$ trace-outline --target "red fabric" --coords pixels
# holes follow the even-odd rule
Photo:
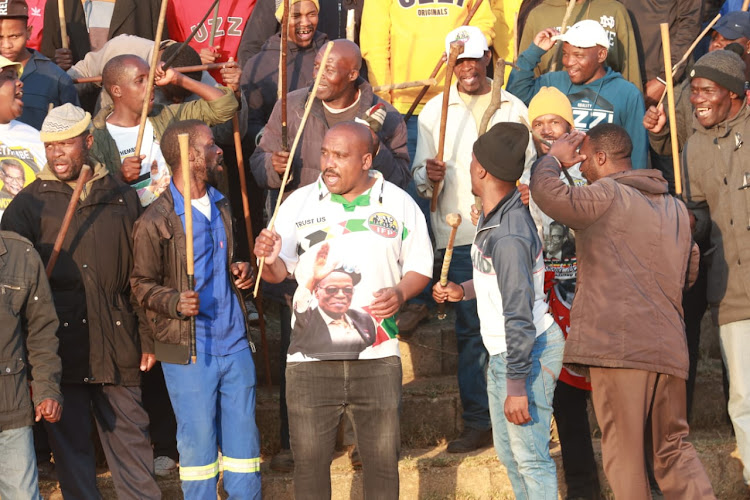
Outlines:
[[[44,20],[44,13],[46,2],[46,0],[27,0],[28,10],[29,16],[27,25],[32,26],[31,36],[27,42],[27,47],[37,50],[40,50]]]
[[[544,290],[548,297],[549,311],[558,325],[563,332],[566,339],[570,328],[570,310],[562,300],[558,296],[555,287],[554,272],[550,271],[545,271],[545,279]],[[590,391],[591,387],[590,383],[586,381],[585,377],[572,373],[563,366],[560,374],[559,379],[567,384],[580,389]]]
[[[231,57],[237,59],[237,53],[244,29],[255,5],[256,0],[221,0],[219,4],[218,21],[214,45],[220,47],[217,62],[227,61]],[[205,15],[213,3],[213,0],[169,0],[167,11],[167,22],[170,38],[179,42],[185,41],[196,25]],[[209,46],[209,41],[213,18],[212,12],[204,24],[198,31],[191,41],[190,46],[200,53],[201,49]],[[223,83],[219,70],[215,70],[210,73],[218,82]]]

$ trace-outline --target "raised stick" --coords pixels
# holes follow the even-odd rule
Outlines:
[[[165,72],[173,63],[176,58],[184,49],[195,36],[204,24],[208,18],[212,13],[219,0],[214,0],[214,4],[213,2],[202,19],[199,23],[197,23],[193,30],[187,38],[182,43],[176,52],[165,62],[163,68]]]
[[[218,21],[219,3],[218,1],[214,4],[212,22],[209,37],[209,46],[213,48],[218,25]]]
[[[191,186],[189,156],[189,133],[178,134],[181,162],[181,168],[183,176],[183,191],[185,223],[186,251],[186,258],[188,290],[193,291],[195,287],[194,266],[194,251],[193,228],[191,196]],[[195,316],[190,316],[190,352],[191,360],[194,365],[197,361]]]
[[[677,125],[675,108],[673,79],[672,75],[671,58],[671,51],[669,33],[669,26],[666,22],[660,24],[665,71],[666,89],[668,97],[668,113],[670,125],[670,131],[673,165],[675,181],[675,191],[678,196],[682,193],[681,173],[680,166],[679,147],[677,135]]]
[[[141,150],[147,117],[149,110],[149,106],[153,92],[155,74],[156,68],[159,58],[159,48],[161,44],[163,30],[167,8],[168,0],[161,0],[161,4],[154,44],[154,48],[151,61],[146,89],[140,120],[138,134],[134,154],[135,157],[139,157]]]
[[[429,79],[406,82],[396,84],[382,85],[373,87],[373,91],[376,92],[388,91],[402,89],[424,86],[429,86],[437,84],[437,80],[434,78],[429,78]]]
[[[447,286],[448,280],[448,274],[453,252],[455,238],[458,228],[463,220],[459,213],[451,213],[446,216],[446,222],[451,228],[451,230],[448,243],[446,247],[440,276],[440,283],[443,287]],[[439,320],[444,320],[446,316],[445,309],[445,303],[439,303],[437,316]]]
[[[201,71],[210,71],[216,69],[220,69],[230,64],[227,60],[226,62],[214,63],[173,68],[174,71],[182,73],[187,73]],[[101,74],[100,76],[77,78],[79,79],[73,79],[73,84],[96,83],[101,83],[102,79]]]
[[[287,59],[289,22],[291,5],[291,0],[284,0],[284,9],[281,24],[280,57],[279,77],[278,86],[279,97],[281,101],[281,133],[282,151],[288,151],[287,106],[287,93],[288,88],[287,75]]]
[[[69,49],[68,37],[67,32],[67,27],[64,9],[64,0],[58,0],[58,12],[60,27],[62,49]]]
[[[450,43],[450,51],[446,71],[440,122],[439,137],[439,141],[436,159],[442,162],[444,154],[446,127],[449,98],[454,67],[459,54],[463,52],[464,47],[463,42],[455,41]],[[442,181],[438,181],[433,187],[432,197],[430,207],[430,212],[435,212],[437,208],[437,203],[440,189],[442,185]]]
[[[408,122],[413,115],[416,109],[426,94],[429,89],[430,85],[425,85],[415,99],[405,116],[403,121]],[[483,0],[477,0],[468,14],[462,25],[463,26],[467,26],[469,24],[481,5]],[[441,57],[434,69],[428,78],[432,79],[436,78],[444,63],[442,56]]]
[[[60,230],[55,240],[52,251],[45,270],[47,278],[50,278],[55,265],[58,258],[65,238],[68,231],[82,191],[85,184],[90,178],[91,169],[89,165],[83,165],[81,170],[63,219]]]
[[[242,143],[239,126],[239,120],[236,112],[232,119],[234,141],[239,177],[244,220],[250,256],[253,254],[254,245],[252,223],[250,214],[249,201],[247,191],[247,186],[242,149]],[[256,302],[256,307],[259,317],[259,323],[266,380],[266,384],[269,388],[272,384],[266,332],[266,327],[263,308],[263,302],[262,293],[259,292]],[[250,263],[256,272],[256,280],[260,282],[260,277],[257,273],[257,264],[253,258]]]
[[[278,212],[279,207],[282,201],[285,188],[287,183],[295,153],[316,95],[323,71],[318,71],[312,90],[308,98],[301,121],[291,148],[289,156],[282,180],[275,208],[268,226],[269,229],[273,229]],[[258,276],[253,293],[256,298],[257,296],[260,282],[265,260],[262,256],[258,263]],[[333,47],[333,42],[328,42],[325,48],[321,61],[322,66],[326,63],[329,55]]]
[[[560,32],[562,36],[567,30],[567,24],[574,8],[576,0],[569,0],[562,22]],[[560,43],[556,49],[555,54],[550,67],[550,72],[557,71],[557,59],[561,51],[562,43]]]
[[[672,67],[672,73],[674,73],[682,64],[686,62],[692,52],[705,35],[710,31],[720,18],[722,14],[717,14],[715,17],[706,27],[693,42],[689,47],[681,59],[676,63]],[[667,94],[666,87],[658,102],[657,106],[662,103]]]

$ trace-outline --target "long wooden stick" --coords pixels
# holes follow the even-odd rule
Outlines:
[[[450,43],[450,49],[446,71],[440,122],[439,136],[439,140],[436,158],[439,161],[443,162],[445,143],[445,138],[447,122],[447,116],[453,71],[458,55],[463,52],[463,42],[455,41]],[[443,181],[438,181],[433,187],[432,197],[430,207],[430,212],[435,212],[437,208],[437,203],[440,189]]]
[[[161,43],[168,1],[169,0],[161,0],[161,4],[156,33],[154,41],[154,48],[151,61],[145,95],[141,114],[137,140],[134,153],[134,157],[139,157],[143,141],[143,137],[151,99],[153,92],[155,73],[157,64],[159,60],[159,48]]]
[[[504,83],[505,71],[505,61],[503,58],[499,58],[495,65],[493,78],[492,93],[491,100],[481,119],[478,131],[478,136],[482,135],[486,132],[490,121],[495,112],[501,109],[501,90]]]
[[[90,178],[91,169],[89,165],[83,165],[81,170],[63,219],[60,230],[55,240],[52,251],[45,270],[47,278],[50,278],[55,265],[58,258],[65,238],[69,229],[74,214],[78,204],[81,193],[85,184]]]
[[[214,63],[180,67],[172,68],[175,72],[186,73],[202,71],[209,71],[222,68],[232,63],[226,61],[224,62]],[[73,84],[96,83],[101,83],[102,79],[101,74],[100,76],[77,78],[79,79],[73,79]]]
[[[181,162],[181,168],[183,176],[183,190],[184,206],[186,249],[186,259],[188,290],[193,291],[195,287],[194,264],[194,245],[191,194],[191,178],[189,158],[189,133],[178,134]],[[190,316],[190,352],[191,360],[194,365],[197,361],[195,316]]]
[[[252,224],[250,212],[245,169],[242,148],[242,141],[240,133],[238,114],[236,112],[232,119],[234,143],[239,176],[244,222],[247,235],[247,239],[250,255],[253,255],[254,244]],[[266,326],[263,305],[263,298],[260,289],[256,301],[256,307],[259,318],[259,323],[266,381],[268,388],[272,385],[270,364],[266,331]],[[255,259],[251,259],[251,265],[256,272],[256,280],[260,282],[260,277],[257,273],[257,263]]]
[[[324,71],[318,71],[312,90],[308,98],[301,121],[290,151],[288,160],[286,165],[274,211],[268,225],[268,229],[273,229],[280,205],[282,201],[285,188],[289,177],[294,156],[312,106],[314,102],[323,72]],[[257,297],[260,282],[265,260],[262,256],[258,263],[258,278],[256,281],[254,292],[254,297]],[[321,61],[321,65],[325,65],[329,55],[333,47],[333,42],[328,42],[325,48]]]
[[[213,47],[214,45],[216,33],[218,26],[218,22],[219,2],[217,1],[214,6],[213,10],[213,14],[211,28],[209,36],[209,47]]]
[[[404,121],[408,122],[413,115],[416,109],[428,91],[430,87],[429,85],[425,85],[417,96],[404,117]],[[483,0],[477,0],[468,14],[462,25],[463,26],[467,26],[469,24],[481,5]],[[428,78],[432,79],[436,78],[444,63],[442,56],[441,57],[437,64]]]
[[[195,36],[200,29],[201,29],[208,18],[212,13],[219,0],[214,0],[214,1],[209,8],[200,22],[196,24],[193,30],[187,38],[182,42],[180,46],[177,50],[164,64],[163,68],[165,71],[172,65],[174,61]]]
[[[747,12],[750,7],[750,0],[744,0],[743,5],[742,3],[741,11]]]
[[[373,92],[379,92],[395,90],[418,87],[436,85],[438,81],[434,78],[429,78],[429,79],[413,81],[399,83],[397,84],[382,85],[373,87]]]
[[[672,67],[672,73],[674,73],[682,64],[686,62],[690,55],[697,45],[709,31],[710,31],[720,18],[722,14],[717,14],[715,17],[698,36],[689,47],[681,59],[676,63]],[[666,88],[665,88],[658,102],[657,106],[662,103],[666,96],[667,92]]]
[[[282,151],[288,151],[287,98],[288,89],[287,68],[288,34],[291,4],[291,0],[284,0],[284,10],[281,23],[280,58],[279,79],[279,97],[281,101],[281,133]]]
[[[668,23],[660,23],[665,71],[666,89],[668,97],[668,112],[670,125],[670,131],[675,182],[675,191],[677,195],[681,194],[682,190],[679,149],[677,134],[676,108],[674,98],[674,90],[672,74],[669,27]]]
[[[346,33],[346,39],[354,43],[355,39],[355,33],[356,29],[355,20],[355,9],[347,9]]]
[[[64,9],[64,0],[58,0],[58,12],[60,27],[62,48],[65,49],[69,49],[69,48],[66,19]]]
[[[452,257],[455,239],[458,229],[462,221],[462,216],[458,213],[451,213],[446,216],[446,223],[452,228],[449,236],[449,240],[446,247],[440,276],[440,283],[443,287],[447,286],[448,280],[448,274]],[[445,309],[445,303],[439,303],[437,316],[439,320],[444,320],[446,316]]]
[[[574,8],[576,0],[569,0],[562,22],[560,32],[562,36],[567,30],[567,24]],[[550,68],[550,72],[554,72],[557,71],[557,62],[563,43],[558,43]]]

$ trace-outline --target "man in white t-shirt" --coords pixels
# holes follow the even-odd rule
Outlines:
[[[23,84],[19,79],[18,74],[21,64],[12,62],[0,55],[0,218],[8,205],[14,197],[21,189],[35,180],[36,176],[46,162],[44,146],[39,137],[39,131],[16,120],[21,116],[23,108]]]
[[[371,170],[374,146],[370,129],[357,123],[343,122],[331,127],[323,141],[320,160],[321,174],[315,182],[298,189],[281,205],[274,230],[264,229],[256,240],[255,254],[266,259],[262,277],[269,282],[280,282],[291,273],[299,285],[294,297],[295,304],[313,300],[313,290],[319,302],[327,295],[352,294],[347,314],[359,309],[367,313],[375,324],[374,341],[360,352],[343,353],[336,350],[327,329],[310,329],[298,320],[294,325],[287,360],[286,378],[291,444],[295,462],[294,481],[296,497],[331,497],[330,466],[338,423],[345,412],[351,417],[363,463],[365,497],[398,498],[398,457],[400,445],[399,412],[401,389],[401,369],[395,315],[402,303],[422,290],[431,279],[433,257],[424,217],[408,194],[385,180],[379,172]],[[355,287],[353,271],[351,285],[326,281],[339,268],[360,270]],[[316,341],[327,338],[331,349],[321,349]]]
[[[105,65],[102,76],[104,88],[113,100],[113,105],[102,109],[94,119],[94,146],[91,153],[105,164],[110,172],[119,176],[137,190],[143,206],[147,206],[168,187],[171,174],[161,153],[159,141],[163,132],[170,123],[180,120],[197,119],[211,126],[229,121],[237,108],[237,101],[232,90],[225,87],[215,87],[198,82],[187,76],[169,69],[165,72],[157,67],[155,82],[158,86],[173,84],[199,96],[199,100],[167,106],[155,106],[151,97],[149,118],[146,122],[139,158],[134,155],[149,71],[149,65],[138,56],[122,55],[113,58]]]

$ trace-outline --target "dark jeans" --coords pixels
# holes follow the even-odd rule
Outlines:
[[[565,478],[567,489],[567,498],[582,498],[594,500],[599,500],[601,496],[596,461],[595,461],[587,412],[587,402],[590,392],[572,386],[558,380],[553,401],[554,415],[557,425],[560,441]]]
[[[487,388],[487,368],[489,360],[489,355],[483,343],[480,330],[480,322],[478,316],[476,299],[453,303],[456,316],[455,328],[457,343],[458,358],[457,375],[460,395],[463,411],[462,415],[464,426],[480,430],[486,430],[491,428]],[[448,276],[449,281],[460,283],[472,279],[473,275],[473,268],[471,260],[471,245],[461,245],[454,248]],[[446,250],[442,249],[436,253],[441,262]]]
[[[148,434],[148,417],[141,403],[141,391],[139,387],[127,387],[110,385],[61,384],[61,390],[64,400],[64,408],[60,422],[52,424],[45,423],[53,453],[61,489],[64,497],[78,500],[101,499],[96,484],[95,457],[93,444],[91,440],[91,424],[90,413],[93,409],[99,435],[118,498],[123,499],[161,499],[161,492],[153,476],[153,456]]]
[[[291,443],[295,462],[294,487],[296,499],[331,499],[330,465],[335,446],[338,426],[345,412],[351,418],[363,466],[364,497],[368,499],[397,499],[399,492],[398,461],[400,446],[401,359],[395,355],[387,358],[367,360],[287,362],[287,397]]]

